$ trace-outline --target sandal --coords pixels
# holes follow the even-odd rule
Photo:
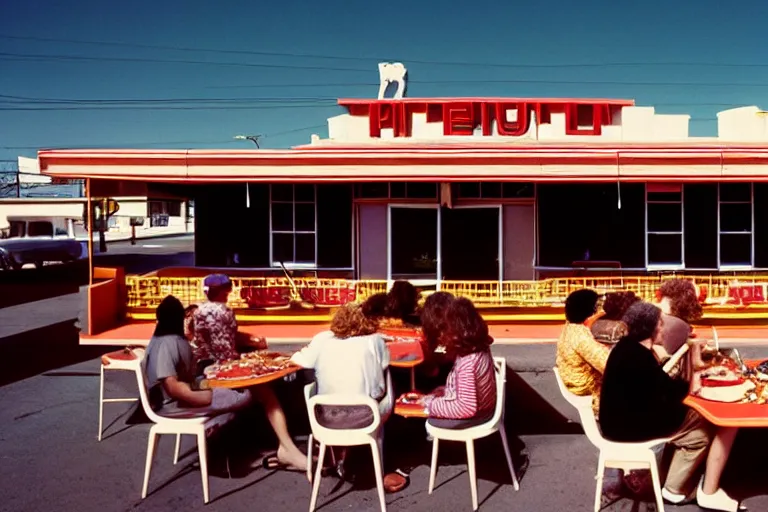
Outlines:
[[[280,462],[276,455],[277,454],[266,455],[262,460],[262,467],[269,471],[285,471],[301,473],[306,473],[306,469],[301,469],[291,465]],[[327,476],[333,474],[335,468],[329,467],[324,467],[322,471],[322,476]],[[317,464],[317,459],[313,458],[313,464]]]
[[[279,461],[276,455],[268,455],[263,458],[262,463],[263,468],[267,470],[274,471],[288,471],[302,473],[306,473],[306,469],[302,469]]]
[[[410,476],[400,469],[396,469],[395,471],[384,476],[383,481],[384,488],[387,493],[396,493],[401,491],[408,487],[410,483]]]

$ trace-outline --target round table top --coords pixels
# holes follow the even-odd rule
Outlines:
[[[250,387],[268,383],[282,378],[288,375],[298,372],[302,368],[296,365],[291,365],[283,369],[256,377],[237,379],[206,379],[202,387],[213,388],[225,388],[234,389]]]

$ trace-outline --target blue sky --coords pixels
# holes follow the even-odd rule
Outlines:
[[[264,134],[263,147],[281,148],[307,142],[311,132],[325,134],[325,119],[342,111],[330,101],[339,97],[374,97],[377,92],[377,62],[383,58],[404,62],[409,70],[409,96],[610,97],[635,99],[665,113],[691,113],[691,135],[715,135],[715,113],[732,105],[768,106],[768,60],[765,53],[768,4],[763,0],[746,0],[730,3],[719,0],[622,2],[603,0],[518,2],[481,0],[436,2],[391,0],[385,3],[349,0],[259,2],[249,1],[171,0],[112,3],[101,1],[4,0],[0,20],[0,35],[268,53],[263,55],[178,50],[0,38],[0,96],[0,153],[0,160],[34,155],[37,147],[71,146],[155,147],[250,148],[250,143],[233,141],[234,134]],[[113,110],[82,110],[83,104],[34,103],[6,96],[42,99],[113,100],[185,99],[184,110],[135,109]],[[199,63],[151,62],[146,60],[191,60]],[[69,110],[18,110],[67,106]],[[477,66],[445,65],[434,62],[473,63]],[[218,110],[189,109],[213,104]],[[334,58],[311,58],[294,54],[329,56]],[[626,65],[594,66],[606,62]]]

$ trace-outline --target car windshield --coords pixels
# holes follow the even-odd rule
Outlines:
[[[26,226],[24,222],[18,221],[10,221],[10,229],[9,238],[24,237],[26,233]]]
[[[32,237],[35,236],[53,236],[53,226],[51,222],[39,221],[30,222],[28,228],[28,236]]]

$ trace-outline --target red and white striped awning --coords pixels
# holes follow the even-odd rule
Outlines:
[[[87,178],[152,182],[273,182],[290,181],[319,182],[432,181],[450,182],[469,181],[548,181],[589,182],[636,181],[768,181],[768,145],[740,145],[736,146],[691,144],[624,145],[598,144],[539,144],[533,145],[488,144],[480,145],[409,145],[310,148],[278,150],[44,150],[39,152],[40,170],[49,176],[74,179]]]

